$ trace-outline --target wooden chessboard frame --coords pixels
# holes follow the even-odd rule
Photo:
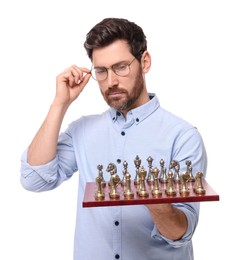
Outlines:
[[[116,188],[120,193],[120,198],[116,199],[111,199],[109,195],[109,190],[108,182],[103,189],[106,197],[102,200],[96,200],[95,195],[97,188],[96,182],[87,182],[86,184],[83,202],[82,206],[85,208],[88,207],[116,206],[134,205],[151,204],[155,204],[187,202],[196,202],[215,201],[219,201],[219,196],[214,190],[207,182],[204,178],[202,181],[204,189],[206,190],[205,194],[196,194],[193,189],[194,182],[188,183],[188,188],[190,192],[188,196],[182,196],[179,191],[179,185],[176,186],[176,195],[167,195],[165,192],[165,184],[159,182],[159,186],[163,194],[159,197],[153,197],[151,193],[151,186],[146,184],[146,188],[150,196],[142,198],[137,195],[137,190],[136,186],[132,183],[132,189],[134,192],[134,198],[130,198],[128,199],[124,198],[124,188],[120,185]]]

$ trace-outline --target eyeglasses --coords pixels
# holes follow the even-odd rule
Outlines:
[[[136,58],[135,58],[129,63],[128,63],[123,62],[117,63],[113,65],[109,68],[103,67],[93,67],[91,70],[91,74],[94,79],[99,82],[99,81],[103,81],[106,79],[107,79],[108,74],[108,70],[110,69],[117,75],[123,77],[125,77],[129,74],[130,70],[130,66],[132,63]]]

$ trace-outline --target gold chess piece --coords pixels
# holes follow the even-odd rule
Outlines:
[[[170,171],[169,170],[168,175],[166,190],[165,191],[167,195],[172,196],[176,195],[176,191],[174,187],[173,178],[173,173],[174,172]]]
[[[187,186],[187,182],[188,182],[190,178],[190,174],[186,171],[187,172],[182,173],[180,177],[181,179],[181,184],[180,195],[183,196],[187,196],[191,193],[190,192]]]
[[[153,167],[155,168],[151,169],[152,174],[154,179],[153,181],[152,196],[155,197],[160,197],[162,194],[162,192],[159,186],[158,176],[159,172],[159,169],[157,167]]]
[[[103,200],[105,197],[105,193],[103,192],[102,185],[102,179],[99,175],[97,178],[96,176],[97,191],[95,193],[95,199],[98,200]]]
[[[124,194],[124,198],[129,199],[135,198],[134,197],[134,193],[131,188],[131,175],[127,172],[125,175],[125,183]]]
[[[195,180],[195,178],[192,173],[192,162],[189,160],[186,161],[187,168],[187,172],[188,172],[190,176],[189,180],[190,182],[194,182]]]
[[[197,172],[195,179],[196,181],[194,187],[194,192],[197,194],[205,194],[206,192],[206,191],[203,186],[202,180],[203,174],[202,172]]]
[[[111,199],[118,199],[120,198],[120,194],[117,189],[117,187],[121,180],[119,176],[117,174],[113,174],[112,176],[111,174],[110,183],[110,190],[109,194]]]
[[[101,183],[102,187],[105,187],[106,185],[106,181],[104,180],[103,173],[103,165],[99,164],[98,166],[97,164],[98,174],[98,175],[101,179]]]
[[[149,195],[148,190],[147,192],[145,182],[147,173],[144,167],[143,166],[139,169],[138,173],[139,179],[139,184],[138,195],[141,197],[148,197]]]

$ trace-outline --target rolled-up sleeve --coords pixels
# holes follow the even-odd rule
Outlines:
[[[175,248],[178,248],[185,245],[186,244],[191,241],[192,238],[198,222],[199,213],[200,203],[196,202],[194,203],[180,203],[172,204],[176,207],[182,211],[183,211],[187,219],[188,225],[188,226],[187,230],[181,239],[177,240],[171,240],[163,236],[159,231],[155,225],[153,231],[152,229],[151,237],[154,239],[161,239],[165,240],[168,244]]]

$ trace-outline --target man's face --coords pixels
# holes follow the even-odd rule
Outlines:
[[[143,101],[141,96],[144,95],[145,84],[141,66],[139,61],[131,54],[127,42],[119,40],[104,48],[93,50],[93,63],[94,67],[102,69],[103,68],[108,68],[107,78],[104,80],[98,82],[101,92],[105,100],[109,106],[114,108],[126,114],[129,110],[141,105]],[[127,69],[129,73],[125,76],[118,76],[111,68],[115,68],[120,65],[129,65]]]

